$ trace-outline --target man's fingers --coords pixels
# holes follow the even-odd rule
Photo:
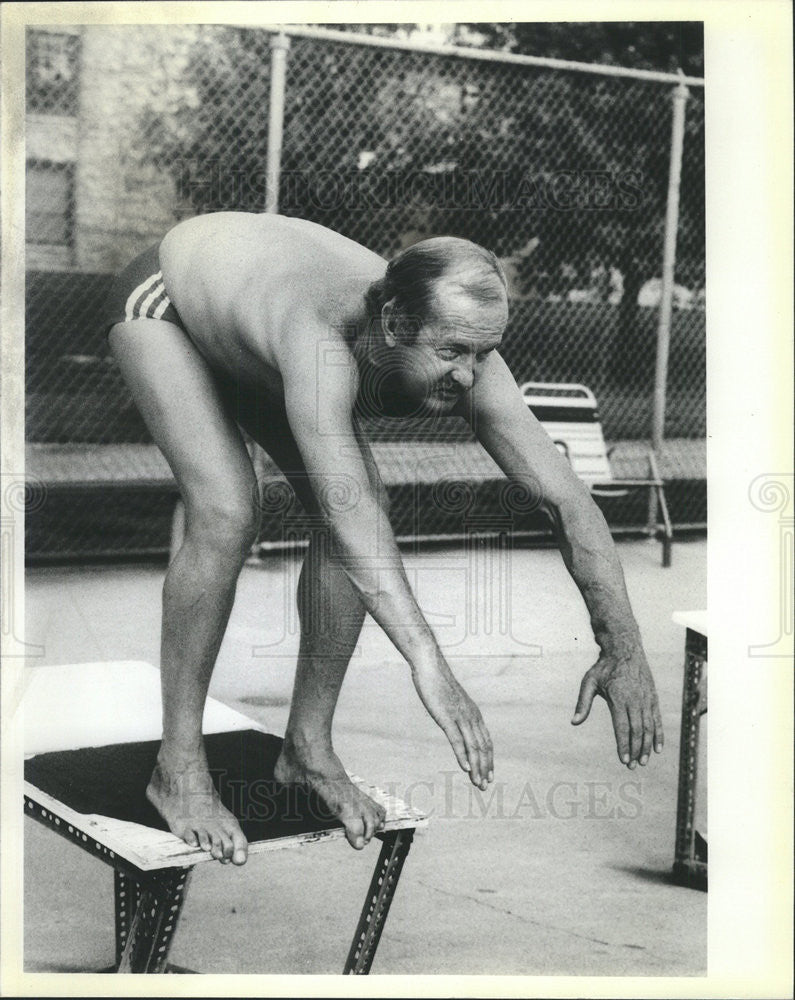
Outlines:
[[[493,780],[493,771],[494,767],[493,758],[493,746],[491,738],[485,723],[481,718],[478,724],[478,732],[483,750],[483,755],[486,780],[490,782]]]
[[[570,722],[574,725],[580,725],[588,716],[595,696],[597,692],[597,682],[589,670],[582,679],[577,703],[574,714]]]
[[[661,753],[664,745],[664,736],[662,720],[658,700],[655,698],[652,704],[652,716],[654,724],[654,749],[656,753]]]
[[[641,673],[637,675],[624,664],[611,662],[611,657],[605,655],[583,676],[572,724],[579,725],[588,717],[596,694],[604,697],[610,709],[616,740],[617,750],[620,761],[631,769],[647,764],[652,751],[661,752],[663,745],[663,730],[658,701],[652,679],[641,653]]]
[[[472,725],[469,720],[459,719],[457,724],[465,745],[467,759],[470,765],[470,778],[473,784],[479,787],[485,784],[485,778],[486,770],[482,761],[478,738]]]
[[[480,712],[478,711],[472,726],[474,738],[477,744],[480,767],[480,786],[483,790],[486,784],[493,779],[493,745],[487,728]]]
[[[634,768],[640,755],[643,735],[643,719],[641,711],[634,705],[629,705],[627,711],[629,719],[630,731],[630,768]]]
[[[644,767],[647,763],[651,753],[654,730],[654,724],[651,716],[648,712],[644,711],[642,715],[642,723],[643,727],[642,736],[642,743],[640,752],[639,763]]]
[[[442,728],[449,741],[459,765],[464,771],[471,772],[471,767],[468,758],[464,741],[458,727],[454,722]]]
[[[618,755],[622,763],[626,764],[630,764],[630,728],[628,716],[624,707],[615,708],[611,703],[610,707],[616,739]]]

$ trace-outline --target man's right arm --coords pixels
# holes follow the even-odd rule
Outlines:
[[[435,661],[438,647],[410,589],[388,519],[372,489],[354,429],[352,415],[357,385],[355,372],[342,365],[326,367],[319,360],[317,378],[307,365],[289,365],[283,374],[286,407],[289,424],[301,453],[313,493],[331,529],[334,545],[346,574],[359,594],[366,609],[385,630],[396,647],[411,665]]]
[[[429,712],[448,737],[461,767],[469,771],[474,783],[483,787],[493,769],[490,739],[478,709],[455,680],[410,588],[389,520],[372,489],[353,424],[353,412],[359,376],[353,361],[340,365],[346,354],[335,346],[328,353],[336,363],[324,364],[322,340],[306,332],[291,340],[289,356],[281,359],[287,416],[307,472],[311,488],[329,524],[336,555],[367,610],[411,666],[413,682]]]

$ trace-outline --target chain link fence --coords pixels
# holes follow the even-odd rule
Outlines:
[[[511,317],[502,352],[517,381],[580,382],[592,389],[621,474],[635,474],[639,443],[650,439],[675,82],[555,69],[500,58],[471,58],[298,33],[290,36],[286,60],[278,211],[322,223],[386,257],[423,238],[444,233],[466,237],[493,249],[510,280]],[[49,499],[28,520],[29,557],[165,551],[175,490],[168,467],[153,445],[117,371],[98,326],[99,306],[114,273],[184,217],[220,210],[263,211],[269,194],[267,164],[272,31],[200,25],[29,29],[27,39],[27,470],[46,484]],[[705,522],[704,89],[691,85],[686,105],[662,466],[676,524]],[[382,421],[367,428],[393,502],[396,534],[447,534],[483,500],[483,517],[497,508],[493,471],[461,426],[413,421]],[[480,484],[468,506],[445,502],[432,483],[444,463],[432,440],[458,449],[458,479]],[[645,524],[645,496],[622,504],[606,501],[613,525]],[[274,536],[282,511],[264,510],[263,539]],[[519,527],[538,527],[530,513]]]

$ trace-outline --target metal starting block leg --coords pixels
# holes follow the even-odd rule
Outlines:
[[[694,826],[699,745],[700,718],[706,710],[704,685],[707,659],[707,638],[688,627],[686,635],[686,658],[683,688],[675,851],[674,876],[679,883],[697,888],[707,889],[707,863],[698,856]]]
[[[370,970],[402,869],[413,839],[413,829],[406,829],[379,836],[383,843],[346,963],[342,974],[367,975]]]
[[[137,909],[141,897],[140,883],[132,877],[115,868],[114,873],[115,936],[115,962],[114,969],[119,969],[129,934],[132,919]]]
[[[142,872],[140,881],[115,869],[116,969],[117,973],[164,973],[168,971],[167,958],[180,914],[191,869],[162,869],[156,875]]]

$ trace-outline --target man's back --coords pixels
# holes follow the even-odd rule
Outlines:
[[[364,294],[371,283],[384,275],[385,260],[364,247],[313,222],[274,215],[226,212],[194,217],[175,226],[161,243],[160,256],[165,285],[192,339],[210,363],[234,375],[247,370],[264,378],[263,363],[278,371],[278,343],[305,316],[318,319],[330,328],[345,323],[361,306]]]

